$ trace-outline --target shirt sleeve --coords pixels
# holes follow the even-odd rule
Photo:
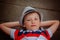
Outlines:
[[[10,33],[10,37],[14,39],[14,32],[17,30],[15,29],[11,29]]]
[[[53,34],[50,29],[47,29],[47,31],[50,36],[50,38],[51,38]]]

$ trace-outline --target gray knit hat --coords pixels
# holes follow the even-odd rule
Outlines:
[[[20,15],[20,19],[19,22],[22,27],[23,25],[23,19],[25,15],[32,11],[34,11],[38,12],[35,8],[28,6],[24,8],[26,9],[23,10],[21,17]],[[40,16],[42,15],[40,14],[39,12]]]

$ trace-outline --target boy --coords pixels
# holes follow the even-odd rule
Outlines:
[[[11,36],[14,40],[50,40],[50,39],[57,29],[59,24],[59,21],[57,20],[53,20],[41,22],[41,16],[39,12],[34,8],[28,6],[28,7],[25,8],[23,12],[19,21],[20,22],[16,21],[18,22],[9,22],[0,24],[0,29],[1,29],[6,33]],[[24,28],[20,30],[10,28],[15,26],[22,26]],[[47,29],[43,30],[40,28],[45,26],[51,26]]]

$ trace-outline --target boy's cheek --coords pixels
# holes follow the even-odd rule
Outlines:
[[[30,26],[32,24],[30,22],[26,22],[25,25]]]

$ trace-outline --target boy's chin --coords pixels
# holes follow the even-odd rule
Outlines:
[[[38,28],[33,28],[30,30],[38,30],[40,28],[36,29]]]

